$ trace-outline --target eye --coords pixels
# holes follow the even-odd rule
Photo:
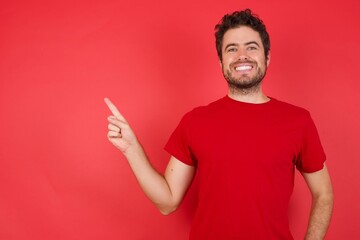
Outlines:
[[[257,47],[253,46],[250,46],[246,49],[251,50],[257,50]]]
[[[227,52],[236,52],[237,50],[237,49],[233,47],[234,48],[229,48],[228,47]]]

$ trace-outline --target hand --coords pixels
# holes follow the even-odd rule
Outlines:
[[[108,117],[109,124],[108,125],[108,131],[109,129],[107,136],[109,141],[115,145],[122,153],[126,154],[127,151],[132,147],[138,146],[140,144],[139,143],[135,134],[126,120],[118,110],[114,104],[107,98],[103,99],[109,108],[113,115]]]

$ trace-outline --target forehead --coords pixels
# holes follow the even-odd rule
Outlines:
[[[232,43],[242,45],[246,43],[255,41],[256,42],[262,47],[263,45],[261,39],[260,34],[251,28],[246,26],[241,26],[236,28],[230,29],[224,34],[223,41],[223,45],[222,43],[223,48],[227,45]]]

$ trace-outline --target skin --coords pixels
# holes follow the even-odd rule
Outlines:
[[[126,119],[122,115],[113,103],[109,99],[105,98],[105,102],[111,111],[113,115],[108,117],[108,140],[124,154],[140,185],[147,196],[157,207],[162,214],[167,215],[176,210],[183,198],[195,174],[195,168],[185,164],[172,156],[163,175],[157,172],[152,166],[148,159],[144,150]],[[231,29],[226,32],[223,39],[221,67],[225,78],[228,82],[229,87],[228,92],[229,97],[238,101],[256,104],[264,103],[270,100],[262,91],[262,79],[265,75],[267,67],[270,62],[270,55],[266,58],[260,36],[257,32],[248,27],[242,26],[237,28]],[[307,232],[305,240],[314,240],[323,239],[325,235],[330,222],[333,204],[333,192],[330,177],[325,164],[322,170],[312,173],[302,173],[312,195],[312,205]],[[238,67],[243,68],[239,71]]]
[[[305,240],[317,240],[324,239],[326,233],[330,222],[333,208],[333,203],[334,199],[332,186],[331,181],[326,165],[324,163],[324,167],[322,170],[312,173],[302,173],[302,177],[303,176],[309,188],[312,195],[312,203],[309,221],[306,235]]]
[[[239,101],[251,103],[263,103],[269,101],[269,98],[262,92],[262,80],[265,75],[267,67],[270,62],[270,53],[267,59],[266,59],[263,45],[259,33],[249,27],[243,26],[242,27],[231,29],[224,34],[222,50],[222,62],[220,63],[222,68],[223,74],[229,85],[228,93],[229,97]],[[236,67],[245,67],[247,66],[252,68],[242,71],[237,71]]]
[[[162,175],[155,170],[150,163],[143,148],[137,138],[126,119],[122,115],[116,107],[110,100],[106,98],[105,102],[111,111],[113,115],[108,117],[109,124],[108,125],[108,140],[124,154],[141,187],[147,196],[159,210],[162,214],[167,215],[176,210],[183,198],[195,174],[195,168],[183,163],[174,157],[171,157],[168,164],[164,175]]]

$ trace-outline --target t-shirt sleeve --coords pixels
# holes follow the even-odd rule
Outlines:
[[[194,157],[191,153],[189,139],[190,141],[189,132],[189,114],[188,112],[181,120],[179,124],[175,130],[171,135],[169,139],[164,148],[168,153],[184,163],[188,165],[195,166],[196,162]]]
[[[308,113],[304,127],[300,152],[296,164],[297,169],[302,172],[310,173],[318,171],[323,169],[324,163],[326,159],[326,156],[320,141],[319,135],[315,125],[310,115]]]

